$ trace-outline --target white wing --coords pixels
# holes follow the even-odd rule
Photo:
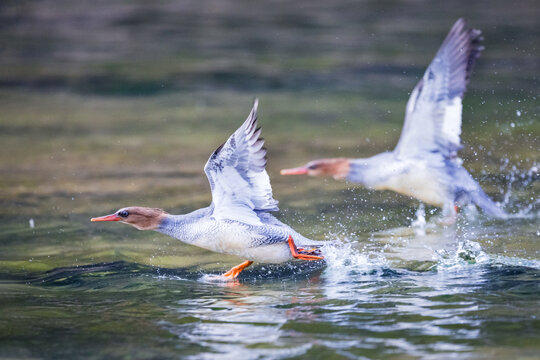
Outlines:
[[[207,162],[204,169],[211,187],[214,208],[213,216],[218,219],[236,220],[254,225],[262,224],[255,211],[278,211],[277,201],[273,199],[269,177],[265,169],[266,163],[266,150],[263,146],[264,140],[259,137],[261,129],[257,127],[257,112],[258,100],[255,100],[252,110],[243,125],[233,133],[225,143],[215,150]]]
[[[412,92],[406,107],[405,124],[400,138],[394,152],[399,157],[408,157],[430,152],[439,152],[447,158],[455,157],[461,147],[460,143],[462,112],[462,101],[473,67],[483,48],[480,43],[483,39],[479,30],[466,28],[466,22],[462,19],[458,19],[450,31],[424,75]]]

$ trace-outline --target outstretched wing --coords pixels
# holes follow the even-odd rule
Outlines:
[[[480,44],[483,39],[479,30],[466,28],[466,22],[462,19],[458,19],[450,31],[424,75],[414,89],[407,103],[404,128],[394,152],[398,157],[406,157],[418,155],[428,152],[439,152],[448,158],[455,157],[461,147],[460,142],[462,114],[462,101],[473,67],[483,48]]]
[[[213,216],[218,219],[226,219],[240,221],[254,225],[262,224],[255,211],[278,211],[277,201],[273,199],[269,177],[265,169],[266,163],[266,150],[263,146],[264,140],[260,137],[261,129],[257,127],[257,110],[258,102],[256,98],[251,112],[244,123],[229,138],[225,143],[216,149],[207,162],[204,169],[211,187],[214,208]]]

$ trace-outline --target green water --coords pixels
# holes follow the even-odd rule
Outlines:
[[[4,1],[0,8],[0,358],[15,359],[169,359],[302,359],[537,359],[540,352],[539,160],[540,126],[538,119],[538,48],[540,8],[535,1],[454,1],[445,3],[398,1],[201,2],[197,1],[46,1]],[[484,32],[486,48],[472,77],[464,105],[462,158],[466,167],[489,194],[513,215],[508,221],[492,220],[465,208],[456,225],[446,228],[436,225],[437,209],[426,207],[427,225],[413,227],[419,202],[388,192],[372,192],[337,181],[278,176],[281,168],[297,166],[317,157],[341,156],[362,157],[393,148],[398,139],[407,97],[454,21],[462,15]],[[213,277],[244,260],[212,253],[153,232],[142,232],[120,224],[88,222],[91,217],[104,215],[126,205],[159,206],[172,213],[185,213],[207,205],[212,200],[202,168],[210,154],[243,122],[256,95],[260,100],[259,113],[269,157],[268,170],[281,211],[275,215],[311,239],[339,239],[325,250],[326,264],[256,265],[244,271],[237,282],[218,282]]]

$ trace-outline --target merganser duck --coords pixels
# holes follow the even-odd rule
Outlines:
[[[368,158],[331,158],[315,160],[302,167],[281,170],[281,175],[292,175],[329,176],[339,180],[347,180],[375,190],[391,190],[420,200],[428,204],[443,208],[446,221],[455,222],[458,207],[470,203],[477,205],[487,214],[501,219],[507,216],[484,192],[480,186],[462,165],[462,161],[456,154],[461,147],[460,142],[462,115],[462,99],[474,65],[484,48],[480,44],[483,39],[479,30],[466,28],[464,19],[458,19],[448,34],[433,60],[411,94],[406,107],[405,122],[398,144],[393,151],[381,153]]]
[[[204,168],[210,184],[212,195],[212,202],[210,206],[185,215],[171,215],[161,209],[132,206],[120,209],[113,214],[90,219],[93,221],[117,221],[131,225],[140,230],[154,230],[173,237],[187,243],[216,252],[235,255],[248,260],[223,274],[226,278],[233,279],[243,270],[255,261],[265,263],[281,263],[295,258],[305,260],[323,260],[319,248],[324,242],[307,239],[269,213],[271,211],[278,211],[278,203],[273,197],[269,177],[266,171],[266,150],[263,146],[264,140],[260,138],[261,128],[257,128],[257,111],[258,101],[256,100],[247,119],[225,143],[217,148],[211,155]]]

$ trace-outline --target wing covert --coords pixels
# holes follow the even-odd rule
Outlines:
[[[226,142],[215,150],[207,162],[204,169],[209,181],[212,193],[214,209],[213,214],[215,218],[241,221],[254,225],[261,225],[260,220],[255,211],[278,211],[277,201],[273,199],[272,190],[266,168],[266,150],[263,146],[265,141],[260,137],[261,129],[257,127],[257,114],[258,100],[256,99],[249,115],[246,120],[229,138]]]
[[[462,113],[462,101],[473,67],[483,48],[480,44],[483,39],[479,30],[473,29],[467,29],[465,21],[460,18],[454,24],[425,73],[412,92],[406,107],[405,122],[399,141],[394,152],[398,157],[414,156],[427,152],[439,152],[447,158],[455,157],[461,146],[460,141]]]

